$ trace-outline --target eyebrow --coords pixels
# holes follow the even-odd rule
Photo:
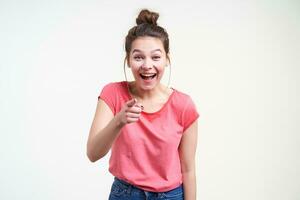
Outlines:
[[[132,52],[132,54],[135,52],[142,52],[142,51],[138,49],[134,49]],[[154,49],[156,50],[152,50],[151,53],[157,51],[163,52],[159,49]]]

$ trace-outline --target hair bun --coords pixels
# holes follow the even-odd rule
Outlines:
[[[157,20],[159,16],[159,14],[155,12],[152,12],[147,9],[142,9],[144,10],[141,10],[137,18],[136,17],[136,21],[137,25],[144,23],[153,24],[153,25],[157,25]]]

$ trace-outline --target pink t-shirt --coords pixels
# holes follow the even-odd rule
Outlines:
[[[178,148],[183,133],[199,116],[195,106],[191,98],[187,95],[173,88],[173,91],[168,100],[159,111],[152,113],[142,112],[139,121],[134,123],[128,124],[124,126],[112,145],[111,156],[109,162],[109,170],[112,175],[133,185],[147,191],[158,192],[164,192],[175,188],[182,183],[182,175]],[[131,99],[130,95],[127,88],[127,84],[124,80],[123,82],[115,82],[105,85],[98,97],[105,101],[115,115],[121,110],[124,103]]]

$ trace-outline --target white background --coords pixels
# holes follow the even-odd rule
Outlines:
[[[135,23],[135,18],[141,8],[148,8],[160,13],[159,24],[167,29],[170,36],[170,49],[172,65],[172,79],[171,86],[187,93],[192,97],[200,113],[197,158],[197,200],[300,200],[300,158],[299,96],[300,54],[300,2],[295,0],[270,1],[236,0],[226,1],[218,0],[196,1],[36,1],[2,1],[0,3],[0,121],[0,199],[56,200],[107,199],[109,194],[113,177],[108,171],[108,163],[109,155],[95,163],[90,163],[86,155],[86,141],[97,103],[97,97],[105,83],[123,80],[124,39],[128,31]]]

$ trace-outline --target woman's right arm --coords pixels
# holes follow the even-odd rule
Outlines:
[[[94,162],[100,159],[106,155],[109,151],[115,139],[124,125],[137,121],[140,115],[141,110],[139,105],[137,105],[135,99],[129,100],[131,101],[126,102],[121,111],[114,116],[111,110],[107,104],[101,99],[99,99],[96,110],[94,118],[91,126],[87,143],[87,155],[90,161]]]

